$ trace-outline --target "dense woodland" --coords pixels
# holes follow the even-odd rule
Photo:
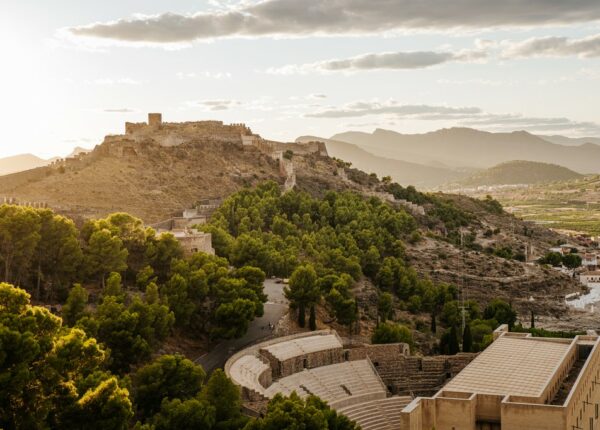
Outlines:
[[[418,237],[419,226],[413,217],[374,198],[365,199],[356,194],[329,192],[321,199],[296,191],[282,194],[277,184],[271,182],[231,195],[202,228],[212,233],[217,257],[199,253],[185,258],[177,240],[170,234],[158,235],[140,220],[122,212],[87,222],[78,229],[72,221],[49,210],[4,205],[0,207],[0,396],[0,428],[136,429],[280,429],[293,422],[306,429],[351,429],[355,426],[314,397],[305,401],[295,397],[274,399],[265,418],[250,421],[241,414],[239,391],[219,370],[207,379],[203,369],[181,356],[156,354],[164,340],[174,333],[202,338],[209,342],[244,336],[252,319],[263,314],[265,276],[289,277],[285,293],[300,325],[315,329],[316,307],[323,307],[339,323],[352,330],[361,313],[353,292],[357,281],[371,282],[379,293],[377,325],[371,340],[376,343],[405,342],[414,345],[413,332],[417,330],[439,341],[439,352],[477,351],[485,347],[498,323],[513,324],[517,315],[507,303],[493,300],[481,313],[476,303],[468,303],[465,329],[460,328],[462,319],[457,288],[423,279],[406,263],[404,242]],[[417,315],[429,315],[430,323],[426,327],[394,321],[394,310],[399,308]],[[460,225],[462,216],[449,207],[437,214],[449,225]],[[63,304],[55,316],[45,304]]]

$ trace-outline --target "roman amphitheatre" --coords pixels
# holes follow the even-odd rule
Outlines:
[[[536,338],[527,333],[511,333],[504,324],[494,332],[494,342],[481,354],[463,353],[452,356],[418,357],[411,355],[408,344],[366,345],[342,338],[334,331],[328,330],[294,335],[256,344],[233,355],[225,364],[225,371],[242,390],[246,413],[259,416],[265,412],[267,402],[278,394],[289,395],[294,393],[303,398],[315,395],[328,402],[330,406],[358,423],[363,430],[453,430],[457,429],[494,430],[596,428],[600,398],[600,338],[594,331],[571,339]]]

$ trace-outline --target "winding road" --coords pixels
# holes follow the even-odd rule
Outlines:
[[[245,347],[272,336],[272,332],[269,326],[269,322],[275,327],[279,321],[286,313],[288,309],[288,302],[283,293],[284,284],[280,280],[272,279],[266,279],[264,283],[264,291],[268,298],[264,306],[264,315],[251,322],[247,333],[241,338],[224,341],[218,344],[207,353],[195,360],[196,363],[201,365],[208,374],[218,368],[222,368],[227,360],[231,355]]]

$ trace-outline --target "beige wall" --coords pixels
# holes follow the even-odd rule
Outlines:
[[[501,421],[503,430],[562,430],[567,430],[564,409],[559,406],[529,404],[513,403],[503,403],[501,410]]]

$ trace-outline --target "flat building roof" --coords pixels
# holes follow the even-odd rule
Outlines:
[[[554,373],[565,358],[571,342],[554,341],[531,337],[519,337],[501,336],[446,385],[443,390],[484,394],[509,395],[535,397],[539,396],[546,387]]]

